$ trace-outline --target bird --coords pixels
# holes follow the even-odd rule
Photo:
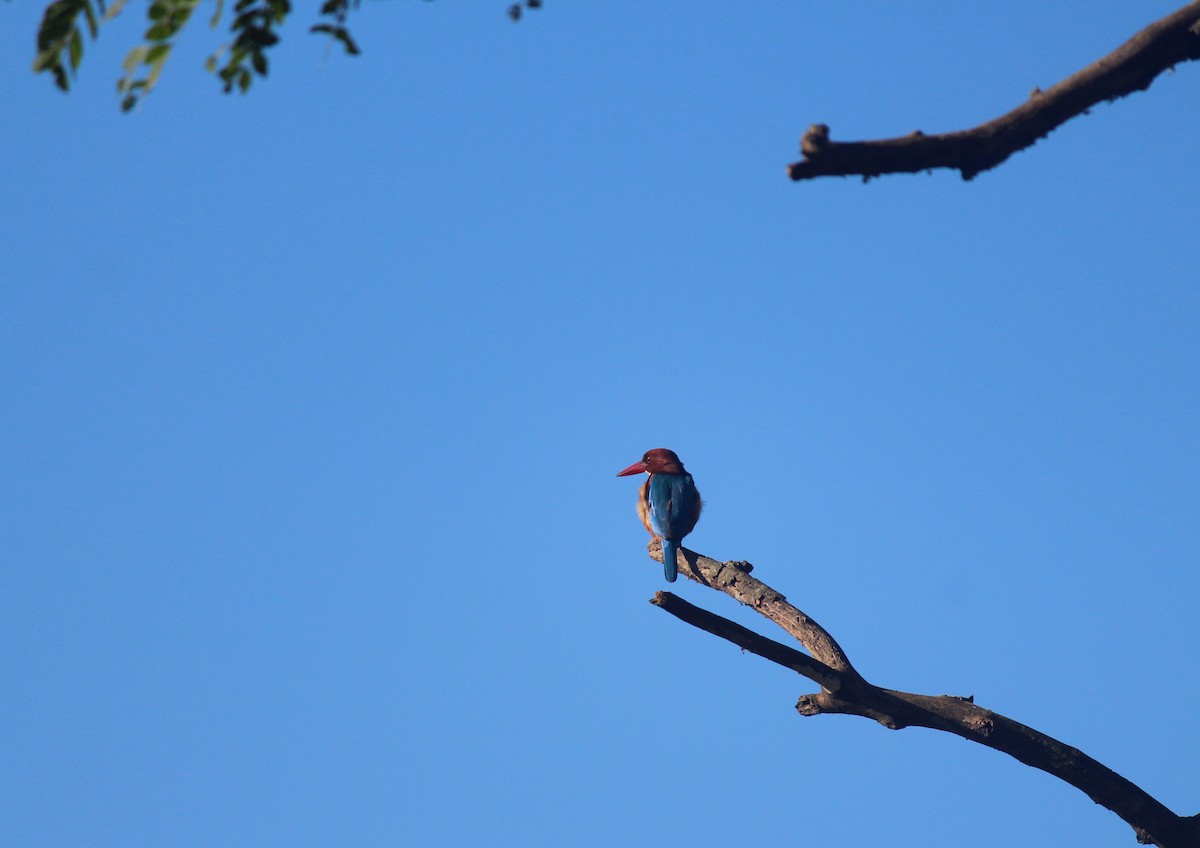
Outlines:
[[[618,472],[617,476],[628,476],[645,472],[649,476],[640,488],[637,510],[643,524],[653,537],[662,540],[664,576],[668,583],[677,580],[677,553],[681,540],[692,531],[698,520],[703,504],[692,477],[685,469],[678,456],[670,449],[656,448],[646,452],[641,460]]]

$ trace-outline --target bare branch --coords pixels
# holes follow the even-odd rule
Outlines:
[[[842,689],[844,685],[842,675],[824,664],[795,649],[769,639],[727,619],[691,604],[673,593],[660,591],[652,598],[651,603],[660,607],[685,622],[729,641],[743,649],[754,653],[806,677],[822,686],[826,692],[833,693]]]
[[[802,715],[839,714],[865,716],[892,730],[916,726],[947,732],[994,749],[1067,782],[1119,816],[1133,828],[1139,842],[1170,848],[1200,848],[1200,816],[1180,817],[1136,785],[1074,747],[974,703],[973,698],[914,694],[877,687],[861,677],[829,634],[770,587],[748,575],[749,563],[739,562],[722,563],[686,549],[681,552],[679,573],[746,603],[799,639],[811,652],[816,644],[825,654],[816,660],[718,615],[695,606],[668,592],[657,592],[651,602],[686,622],[817,682],[824,691],[802,696],[795,707]],[[661,559],[661,547],[654,541],[648,548],[653,559]]]
[[[931,696],[881,689],[869,685],[848,699],[841,692],[834,695],[823,693],[801,696],[796,709],[806,717],[826,713],[858,715],[874,719],[890,729],[918,726],[951,733],[1002,752],[1030,766],[1046,772],[1081,790],[1097,803],[1111,810],[1133,828],[1139,842],[1170,848],[1199,848],[1200,832],[1194,819],[1178,816],[1138,786],[1077,749],[1012,719],[974,704],[971,700],[949,696]]]
[[[789,603],[783,595],[750,575],[753,565],[743,561],[719,562],[682,547],[679,556],[679,570],[689,578],[725,593],[772,621],[801,642],[814,658],[846,678],[860,678],[842,649],[827,631],[804,613]],[[662,558],[661,543],[656,539],[648,544],[649,555],[659,562]]]
[[[1011,155],[1035,143],[1062,124],[1103,101],[1110,101],[1147,88],[1158,75],[1179,63],[1200,58],[1200,0],[1196,0],[1142,30],[1117,49],[1045,91],[1034,89],[1028,101],[1006,114],[968,130],[931,135],[917,131],[902,137],[875,141],[837,142],[830,140],[828,125],[818,124],[808,128],[801,141],[803,160],[787,166],[790,178],[797,181],[818,177],[859,175],[866,179],[888,173],[912,173],[940,168],[958,169],[966,181],[1002,163]]]

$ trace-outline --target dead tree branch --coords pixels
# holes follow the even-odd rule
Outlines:
[[[1200,0],[1196,0],[1142,30],[1117,49],[1045,91],[1035,89],[1026,102],[1006,114],[968,130],[930,135],[917,131],[903,137],[873,141],[837,142],[830,140],[828,125],[811,125],[801,140],[802,161],[787,166],[790,178],[797,181],[823,176],[861,176],[865,179],[889,173],[912,173],[940,168],[958,169],[965,181],[1002,163],[1011,155],[1030,146],[1062,124],[1103,101],[1111,101],[1149,87],[1158,75],[1182,62],[1200,59]]]
[[[694,581],[726,593],[775,623],[803,644],[811,656],[761,635],[723,617],[700,608],[669,592],[657,592],[651,602],[683,621],[797,673],[819,684],[823,691],[801,696],[795,708],[801,715],[840,714],[867,717],[892,730],[917,726],[950,733],[1002,752],[1030,766],[1046,772],[1081,790],[1096,802],[1117,814],[1134,829],[1138,842],[1169,848],[1200,848],[1200,816],[1179,816],[1135,784],[1073,747],[993,711],[977,706],[971,697],[922,695],[881,688],[861,677],[831,635],[772,588],[749,575],[752,566],[744,562],[720,562],[683,548],[679,556],[679,572]],[[649,544],[650,557],[662,561],[661,546],[656,541]]]

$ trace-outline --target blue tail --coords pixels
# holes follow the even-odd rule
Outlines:
[[[676,556],[678,549],[678,542],[664,538],[662,541],[663,563],[665,579],[669,582],[675,582],[677,578],[677,560]]]

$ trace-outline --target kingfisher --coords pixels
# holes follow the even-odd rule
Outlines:
[[[691,532],[698,520],[702,507],[702,500],[691,476],[673,451],[663,448],[656,448],[646,452],[640,461],[619,472],[617,477],[643,473],[650,475],[640,488],[637,510],[642,522],[651,535],[662,540],[664,575],[668,583],[677,580],[677,553],[681,540]]]

